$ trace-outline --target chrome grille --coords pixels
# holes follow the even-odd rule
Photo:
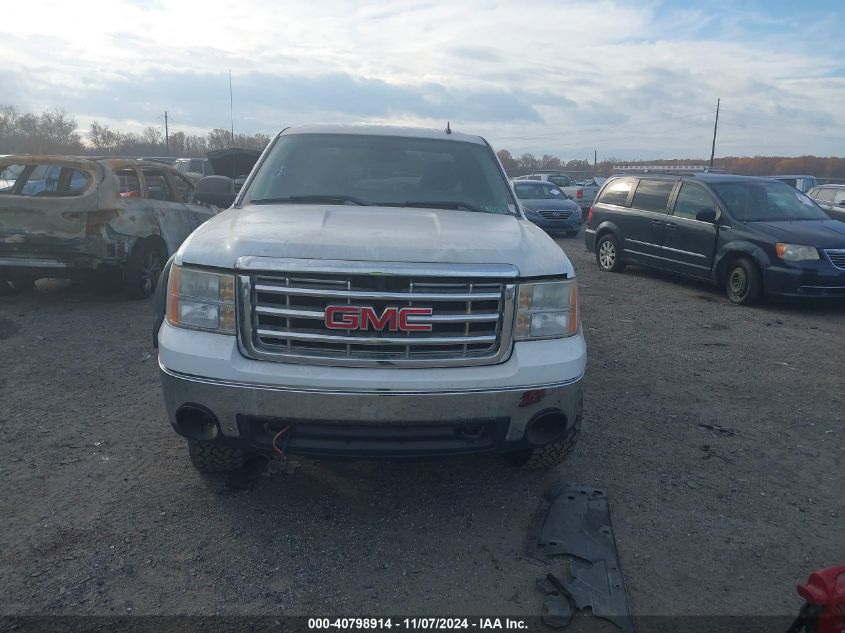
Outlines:
[[[537,212],[545,219],[557,220],[561,220],[568,219],[572,215],[572,211],[564,210],[560,211],[550,210],[541,210]]]
[[[359,262],[326,262],[318,260],[289,260],[257,261],[265,258],[244,258],[240,265],[247,268],[239,277],[241,312],[241,346],[247,356],[268,360],[352,366],[385,365],[440,366],[486,364],[501,361],[509,353],[513,318],[516,269],[512,267],[449,266],[424,264],[370,264]],[[427,308],[432,315],[408,315],[408,325],[429,325],[430,331],[391,331],[391,327],[348,330],[330,329],[326,323],[326,309],[330,306],[367,308],[378,317],[391,308]]]
[[[824,252],[830,260],[833,265],[838,269],[845,270],[845,249],[826,249]]]

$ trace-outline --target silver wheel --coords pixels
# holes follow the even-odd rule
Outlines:
[[[615,265],[617,256],[614,244],[609,240],[603,240],[599,249],[599,261],[602,268],[609,270]]]

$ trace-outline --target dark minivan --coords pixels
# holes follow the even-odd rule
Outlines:
[[[596,253],[597,263],[603,271],[622,271],[627,263],[657,268],[723,285],[730,300],[739,304],[752,304],[764,293],[768,295],[814,297],[845,297],[845,223],[830,218],[809,197],[786,184],[772,179],[709,173],[679,176],[650,175],[614,177],[605,183],[587,217],[585,238],[587,249]]]

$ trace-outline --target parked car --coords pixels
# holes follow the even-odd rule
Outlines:
[[[275,137],[230,208],[200,227],[167,266],[168,284],[158,293],[159,322],[155,328],[164,397],[173,429],[186,438],[194,467],[205,472],[237,469],[250,453],[279,458],[288,453],[327,457],[413,457],[501,451],[528,466],[550,466],[565,458],[578,437],[582,408],[581,381],[586,365],[586,346],[579,322],[575,271],[566,256],[550,237],[524,217],[494,151],[483,138],[454,132],[378,126],[310,126],[287,129]],[[220,175],[201,180],[219,184]]]
[[[160,163],[165,165],[172,166],[176,159],[173,157],[143,157],[139,160],[147,162],[153,162]]]
[[[93,159],[44,156],[10,156],[0,159],[0,182],[8,183],[0,189],[0,292],[19,290],[44,277],[84,277],[97,274],[116,284],[120,283],[135,297],[146,297],[153,294],[164,264],[192,231],[215,213],[215,208],[193,202],[193,186],[182,174],[161,164],[127,159]]]
[[[558,187],[548,182],[532,180],[519,180],[513,182],[514,190],[518,199],[521,201],[523,209],[527,218],[536,224],[550,235],[577,235],[582,223],[582,214],[580,206],[574,202]]]
[[[573,200],[585,211],[591,206],[599,187],[595,184],[581,185],[575,185],[568,176],[561,174],[556,174],[542,173],[540,174],[531,174],[517,177],[513,180],[539,180],[549,182],[556,185]]]
[[[214,173],[211,163],[208,158],[181,158],[174,161],[172,167],[177,170],[185,174],[195,175],[199,177],[213,175]]]
[[[627,263],[649,266],[724,285],[729,300],[739,304],[753,304],[762,294],[807,297],[845,297],[845,223],[830,219],[809,197],[786,184],[771,179],[717,174],[681,176],[612,177],[603,187],[587,218],[585,239],[588,250],[595,252],[598,265],[603,271],[622,271]]]
[[[845,184],[837,185],[824,185],[816,187],[809,191],[808,196],[814,200],[832,219],[845,221]]]
[[[808,175],[779,175],[775,176],[771,176],[771,178],[784,182],[804,193],[805,193],[817,185],[817,180],[814,176]]]
[[[207,156],[215,175],[225,176],[232,179],[234,193],[238,193],[262,153],[257,150],[241,148],[230,148],[220,150],[208,151]]]

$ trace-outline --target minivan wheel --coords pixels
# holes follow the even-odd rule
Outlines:
[[[605,234],[599,238],[596,248],[596,259],[599,266],[602,270],[610,272],[622,272],[626,265],[620,260],[620,250],[616,238],[611,234]]]
[[[727,297],[734,303],[742,305],[751,305],[759,299],[762,288],[762,282],[760,273],[755,263],[745,258],[740,258],[729,269],[726,277],[725,284]]]

